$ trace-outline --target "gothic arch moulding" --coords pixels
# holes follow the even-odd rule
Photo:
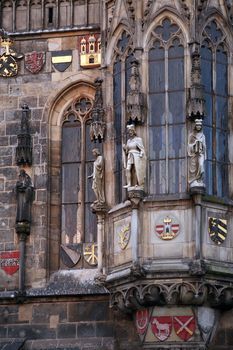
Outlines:
[[[49,254],[48,258],[49,264],[49,269],[50,273],[57,271],[60,267],[60,256],[61,234],[61,224],[60,220],[61,216],[61,191],[60,187],[61,179],[61,154],[62,132],[62,126],[64,114],[65,111],[72,102],[76,99],[84,97],[92,101],[94,100],[95,92],[95,87],[91,82],[85,81],[78,81],[65,85],[60,91],[56,90],[50,97],[45,107],[43,118],[47,123],[49,130],[49,138],[48,142],[49,148],[49,172],[48,176],[49,180],[48,197],[48,211],[49,215],[48,224],[48,236]]]
[[[180,17],[175,11],[167,10],[163,10],[163,11],[155,16],[149,25],[147,30],[145,33],[142,44],[143,48],[146,48],[150,40],[152,31],[157,26],[162,23],[164,19],[168,18],[169,19],[180,28],[185,41],[187,43],[191,41],[190,34],[188,28],[184,22],[184,20],[180,18]]]
[[[121,24],[115,29],[115,30],[113,33],[108,45],[106,49],[106,62],[105,62],[107,66],[111,64],[113,57],[115,53],[115,48],[119,40],[124,32],[126,32],[129,36],[131,38],[130,41],[131,47],[132,45],[132,34],[130,30],[127,25]]]

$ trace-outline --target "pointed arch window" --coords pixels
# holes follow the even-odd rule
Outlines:
[[[129,34],[124,30],[120,39],[119,39],[115,48],[115,52],[113,68],[113,97],[114,117],[115,139],[115,193],[116,203],[119,203],[123,200],[125,192],[123,189],[122,156],[122,143],[124,135],[125,129],[125,103],[127,94],[129,90],[130,68],[131,68],[130,64],[133,59],[132,48],[132,41]]]
[[[226,197],[228,193],[228,56],[223,33],[214,19],[205,27],[201,49],[201,61],[202,83],[204,86],[206,105],[206,117],[204,120],[204,131],[206,138],[207,145],[206,178],[207,194],[222,197]]]
[[[172,194],[185,192],[187,187],[186,166],[186,156],[185,107],[184,56],[184,49],[182,33],[178,26],[166,17],[152,32],[149,45],[148,62],[149,102],[149,194]]]
[[[96,242],[96,215],[91,212],[91,204],[94,200],[94,195],[91,186],[91,181],[86,179],[92,172],[93,162],[92,147],[90,137],[90,127],[91,119],[90,114],[92,107],[92,102],[89,98],[82,96],[72,102],[65,112],[63,117],[62,132],[62,155],[61,159],[62,165],[62,204],[62,215],[61,219],[62,237],[62,244],[71,245],[87,242]]]

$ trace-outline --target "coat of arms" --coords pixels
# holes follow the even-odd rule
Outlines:
[[[60,72],[64,72],[70,65],[72,61],[72,50],[66,50],[62,51],[53,51],[52,54],[52,63],[55,68]]]
[[[218,245],[222,244],[225,240],[227,235],[227,220],[211,217],[208,218],[209,222],[209,234],[212,241]]]
[[[26,53],[25,56],[25,68],[29,71],[34,74],[39,72],[42,68],[45,62],[45,52],[40,52],[32,51],[34,52]]]
[[[161,341],[165,341],[170,335],[172,330],[172,317],[168,316],[164,316],[154,317],[155,316],[151,317],[151,329],[153,333],[156,337],[158,339]]]
[[[121,249],[124,250],[127,246],[129,242],[130,238],[130,224],[127,225],[122,228],[118,234],[118,243]]]
[[[147,329],[149,321],[149,314],[148,309],[144,309],[142,310],[138,310],[136,313],[136,325],[137,333],[140,335],[144,335]]]
[[[176,333],[178,337],[185,341],[192,337],[196,328],[196,322],[194,316],[190,315],[188,316],[174,316],[173,319],[173,325]]]
[[[6,272],[7,274],[12,275],[15,273],[16,273],[19,268],[19,259],[20,255],[19,251],[7,251],[3,252],[0,252],[0,268]]]
[[[159,224],[158,223],[155,227],[155,230],[159,238],[163,239],[164,240],[170,240],[174,238],[178,235],[180,228],[180,227],[179,223],[175,222],[175,219],[167,216],[168,217],[164,218],[163,223]]]

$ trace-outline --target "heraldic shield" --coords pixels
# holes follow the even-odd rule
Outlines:
[[[32,51],[34,52],[26,53],[25,56],[25,66],[27,70],[34,74],[39,72],[42,68],[45,62],[45,52],[40,52]]]
[[[160,340],[160,341],[164,341],[170,336],[172,329],[172,317],[168,316],[160,316],[158,317],[151,317],[151,329],[156,338]]]
[[[20,255],[19,251],[9,251],[5,252],[0,252],[0,265],[1,269],[5,271],[8,275],[12,275],[18,271],[19,267],[19,261]]]
[[[174,316],[173,319],[173,325],[176,333],[178,337],[185,341],[192,337],[196,328],[196,322],[194,316],[190,315],[186,316]]]
[[[149,321],[149,313],[147,309],[142,309],[144,310],[138,310],[136,314],[136,321],[135,319],[137,332],[140,335],[144,335],[147,329]]]

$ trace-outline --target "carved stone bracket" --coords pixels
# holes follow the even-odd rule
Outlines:
[[[233,288],[230,284],[226,285],[212,282],[179,282],[175,283],[169,282],[141,282],[139,283],[131,284],[126,287],[118,288],[112,291],[110,287],[111,298],[110,303],[111,307],[115,307],[127,313],[129,313],[142,308],[142,307],[155,306],[182,305],[197,306],[201,306],[205,305],[216,308],[229,309],[233,307]]]
[[[18,139],[18,145],[16,149],[16,161],[17,165],[31,165],[32,163],[32,145],[30,132],[29,123],[30,110],[28,106],[29,105],[24,104],[22,107],[21,129],[21,130],[17,137]]]
[[[103,122],[104,114],[103,102],[102,91],[102,84],[103,80],[99,78],[97,78],[94,83],[95,83],[96,90],[95,95],[94,105],[91,113],[92,121],[90,129],[90,133],[91,141],[97,142],[96,141],[102,142],[104,138],[104,134],[105,128],[106,126],[104,120]]]

